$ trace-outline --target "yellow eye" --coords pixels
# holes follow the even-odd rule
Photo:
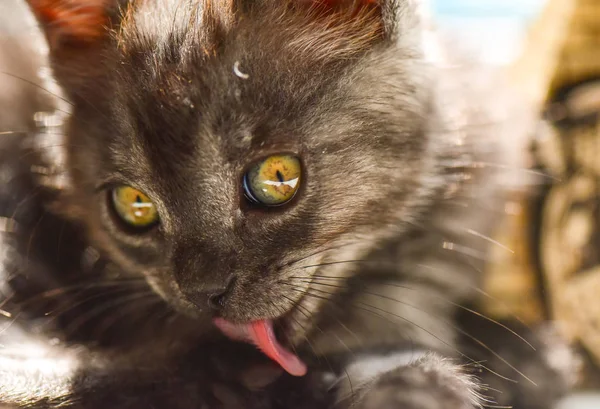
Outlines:
[[[149,197],[140,191],[128,186],[122,186],[113,189],[110,195],[112,205],[118,217],[129,226],[140,229],[151,227],[159,221],[158,214],[155,206],[149,198]]]
[[[300,186],[301,176],[301,165],[300,161],[297,157],[289,155],[275,155],[269,157],[253,166],[244,176],[243,185],[246,196],[250,201],[267,206],[276,206],[284,204],[291,200],[297,192]]]

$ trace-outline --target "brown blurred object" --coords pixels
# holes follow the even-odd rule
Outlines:
[[[485,311],[496,316],[517,316],[530,324],[545,318],[556,321],[565,335],[573,342],[582,346],[596,362],[600,365],[600,0],[549,0],[548,5],[532,28],[523,54],[511,69],[511,77],[527,98],[540,111],[540,120],[532,142],[532,169],[548,175],[535,192],[516,192],[510,207],[515,211],[506,211],[507,222],[495,238],[514,252],[501,254],[498,248],[487,272],[487,291],[492,297],[485,304]]]

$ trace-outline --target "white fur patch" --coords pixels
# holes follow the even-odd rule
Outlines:
[[[152,1],[141,2],[133,16],[133,23],[138,37],[156,44],[157,50],[159,52],[166,49],[173,35],[183,34],[188,31],[192,27],[200,27],[203,7],[203,2],[191,0],[156,0]]]
[[[67,353],[56,354],[52,352],[54,348],[42,344],[30,343],[20,343],[12,347],[4,347],[0,349],[0,389],[2,393],[1,400],[6,403],[26,404],[38,400],[59,398],[67,395],[71,392],[72,380],[74,375],[77,371],[79,363],[75,357]]]
[[[426,355],[426,351],[422,350],[407,350],[409,351],[397,352],[386,355],[365,355],[359,357],[347,367],[347,377],[349,377],[354,387],[366,384],[382,374],[386,373],[398,368],[409,366],[417,360]]]

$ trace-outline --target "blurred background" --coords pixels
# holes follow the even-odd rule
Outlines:
[[[512,83],[539,111],[539,121],[532,129],[529,157],[530,169],[540,174],[536,188],[516,194],[507,212],[507,221],[497,233],[497,239],[515,252],[498,253],[488,269],[488,291],[496,298],[508,301],[506,305],[489,305],[485,307],[491,315],[515,314],[531,323],[548,318],[558,323],[565,334],[577,345],[591,364],[587,366],[581,393],[566,400],[560,409],[600,409],[598,365],[600,361],[600,19],[600,0],[430,0],[436,25],[459,35],[481,62],[507,73]]]
[[[488,63],[496,65],[505,65],[514,60],[521,51],[529,28],[546,4],[546,0],[428,0],[439,24],[449,28],[458,33],[466,43],[481,54],[481,58]]]

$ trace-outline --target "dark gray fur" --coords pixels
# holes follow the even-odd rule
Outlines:
[[[413,1],[382,0],[381,37],[367,37],[350,19],[338,33],[325,30],[316,16],[288,9],[285,1],[233,1],[234,14],[220,13],[193,26],[183,0],[159,1],[160,12],[122,25],[116,5],[111,10],[112,31],[95,47],[70,49],[69,41],[53,44],[50,56],[54,74],[64,91],[70,112],[59,132],[67,160],[64,166],[36,148],[52,129],[45,129],[5,150],[27,156],[27,160],[3,160],[3,164],[41,192],[37,204],[20,207],[27,194],[9,193],[5,213],[26,214],[24,233],[14,246],[29,258],[32,242],[40,268],[15,266],[9,306],[22,313],[23,326],[37,333],[57,336],[62,343],[49,349],[80,364],[73,378],[63,380],[71,392],[48,396],[24,396],[0,389],[7,402],[44,408],[65,404],[81,409],[115,408],[284,407],[356,406],[366,409],[459,409],[476,407],[495,394],[484,387],[488,376],[465,364],[490,352],[462,348],[461,335],[477,336],[476,327],[461,327],[454,305],[471,303],[478,289],[493,224],[502,216],[504,181],[498,167],[511,167],[519,143],[497,123],[488,91],[479,88],[477,74],[452,60],[428,61],[421,44],[424,27]],[[204,293],[233,277],[237,277],[219,315],[235,322],[285,316],[283,336],[311,366],[311,376],[301,380],[283,377],[267,386],[275,369],[268,368],[259,388],[248,384],[246,373],[266,363],[249,348],[222,339],[209,324],[213,313],[201,302]],[[248,207],[242,198],[240,182],[246,167],[267,154],[291,151],[302,157],[305,177],[300,193],[291,205],[271,212]],[[161,214],[161,227],[143,236],[124,233],[109,214],[105,188],[124,182],[150,194]],[[539,379],[539,395],[567,382],[568,377],[549,367],[554,380]],[[60,297],[41,296],[47,289],[83,283],[91,283],[84,292],[60,292]],[[54,175],[30,175],[30,163],[53,167]],[[43,313],[74,305],[49,325]],[[548,402],[528,398],[528,409],[545,408]],[[53,257],[63,252],[71,263],[56,265]],[[500,382],[518,396],[524,388]],[[122,291],[116,298],[98,284]],[[64,346],[75,343],[87,346],[74,352]],[[126,298],[145,302],[132,309]],[[124,306],[122,311],[100,307],[112,304]],[[518,354],[535,354],[518,344]],[[65,237],[72,241],[70,248],[60,248]],[[183,12],[167,12],[175,2]],[[234,74],[235,65],[249,78]]]

